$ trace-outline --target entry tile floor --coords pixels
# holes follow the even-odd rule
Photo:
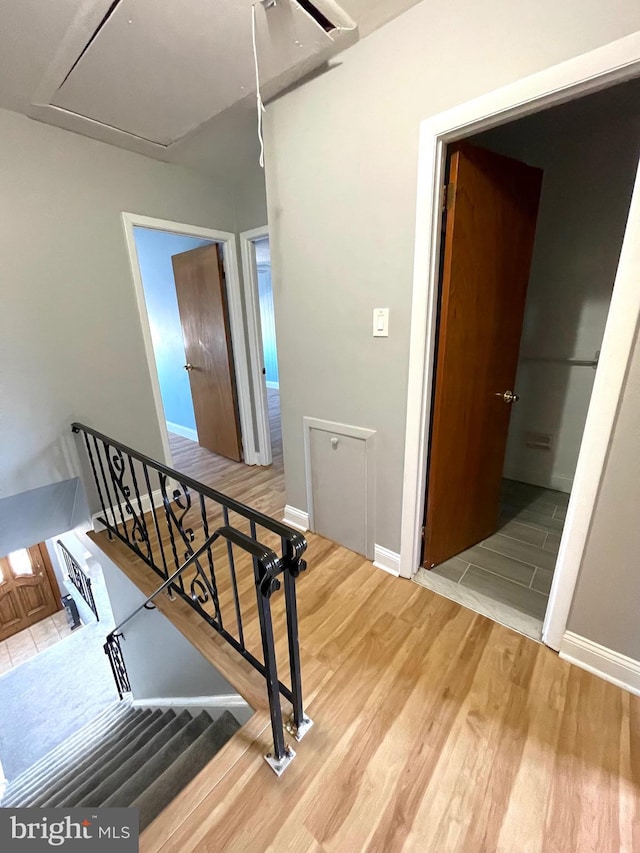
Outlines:
[[[65,638],[72,632],[67,621],[66,611],[62,610],[25,629],[0,643],[0,675],[5,673],[34,657],[41,652]]]
[[[500,526],[494,535],[431,570],[420,569],[415,578],[417,582],[539,641],[569,498],[568,494],[512,480],[503,480]]]

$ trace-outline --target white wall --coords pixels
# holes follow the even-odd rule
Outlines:
[[[124,211],[234,232],[235,228],[233,189],[187,169],[158,162],[0,110],[0,286],[2,293],[0,324],[0,498],[76,476],[75,452],[68,425],[76,418],[158,458],[162,450],[121,220]]]
[[[640,85],[637,80],[474,137],[476,143],[545,169],[527,299],[518,371],[515,388],[521,398],[512,411],[504,474],[513,479],[570,492],[595,375],[591,368],[526,360],[530,357],[590,360],[601,346],[640,150]],[[527,432],[548,433],[554,437],[551,451],[526,447]]]
[[[308,415],[377,430],[377,488],[376,543],[397,552],[399,545],[416,196],[418,127],[421,120],[490,90],[640,29],[640,7],[635,0],[573,0],[514,3],[509,0],[488,0],[483,3],[438,3],[426,0],[339,56],[326,71],[268,105],[266,116],[266,172],[282,403],[282,423],[288,504],[306,510],[302,417]],[[373,307],[390,307],[390,337],[374,339],[370,333]]]

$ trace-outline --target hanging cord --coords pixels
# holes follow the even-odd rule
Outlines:
[[[265,108],[261,97],[256,33],[256,3],[252,7],[252,37],[256,84],[257,114],[257,127],[258,137],[260,144],[260,151],[259,164],[264,169],[264,150],[263,127],[263,115]]]

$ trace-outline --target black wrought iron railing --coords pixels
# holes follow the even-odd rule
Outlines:
[[[105,645],[120,692],[127,692],[128,684],[120,642],[125,624],[162,592],[182,598],[265,679],[275,748],[266,760],[280,774],[294,753],[284,742],[281,697],[291,703],[292,713],[285,727],[299,741],[312,723],[304,713],[298,635],[296,579],[306,567],[303,557],[307,542],[299,532],[83,424],[73,423],[72,430],[81,437],[101,512],[96,518],[110,536],[120,540],[163,579],[163,583],[145,603],[112,632]],[[286,657],[289,684],[279,677],[278,670]],[[282,624],[281,642],[275,643],[273,619]],[[283,586],[283,595],[273,596]]]
[[[99,621],[99,615],[93,593],[91,580],[81,567],[74,557],[65,546],[61,540],[57,540],[57,544],[63,556],[70,581],[71,581]]]
[[[111,632],[107,637],[104,646],[104,650],[108,658],[111,668],[118,693],[121,700],[123,699],[125,693],[131,693],[131,687],[120,642],[120,638],[122,634]]]

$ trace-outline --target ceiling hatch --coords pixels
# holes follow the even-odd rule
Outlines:
[[[49,103],[58,108],[159,145],[168,146],[256,90],[252,40],[252,0],[220,0],[198,3],[187,0],[116,0],[73,64]],[[288,86],[313,59],[334,46],[331,23],[322,14],[318,17],[310,3],[280,0],[274,4],[256,2],[256,29],[261,84],[266,88],[275,81]]]

